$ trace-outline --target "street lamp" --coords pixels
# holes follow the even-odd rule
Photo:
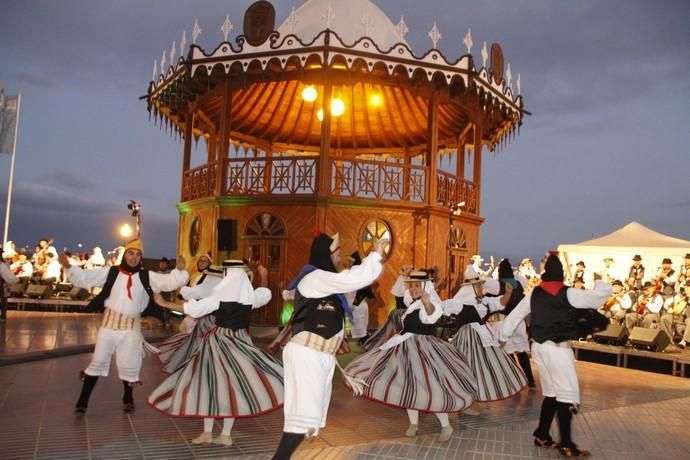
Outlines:
[[[121,237],[122,237],[125,244],[126,246],[127,241],[128,241],[132,234],[132,229],[130,225],[126,223],[121,226],[119,230]]]
[[[139,203],[131,199],[127,207],[131,212],[131,216],[136,217],[136,238],[140,238],[140,223],[141,225],[140,209],[141,207]]]

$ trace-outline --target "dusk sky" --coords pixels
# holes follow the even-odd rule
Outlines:
[[[517,138],[497,153],[486,152],[483,168],[481,255],[510,256],[515,265],[523,257],[539,258],[545,250],[606,234],[634,220],[655,230],[690,240],[690,1],[675,0],[380,0],[375,2],[396,24],[403,15],[410,31],[405,37],[418,56],[433,46],[427,35],[435,20],[443,36],[438,47],[452,62],[466,52],[461,40],[471,26],[475,61],[481,64],[481,42],[500,42],[515,79],[520,72],[526,109],[530,111]],[[9,240],[32,247],[41,236],[54,236],[56,248],[101,245],[106,252],[121,242],[115,228],[131,219],[125,206],[130,198],[141,202],[146,257],[175,254],[182,157],[182,145],[153,124],[140,97],[146,93],[154,62],[186,31],[189,45],[195,17],[203,30],[197,43],[209,52],[223,39],[220,29],[227,13],[235,26],[230,40],[240,33],[244,12],[252,0],[155,1],[151,0],[4,0],[0,17],[0,80],[9,96],[21,91],[22,98]],[[0,215],[3,219],[11,157],[0,155]],[[277,26],[301,0],[275,0]],[[206,161],[201,142],[192,165]]]

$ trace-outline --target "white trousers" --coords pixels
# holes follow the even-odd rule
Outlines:
[[[112,354],[116,354],[116,363],[120,380],[131,382],[138,382],[143,356],[143,351],[142,344],[143,338],[140,331],[129,330],[125,331],[115,330],[104,328],[100,328],[97,335],[96,343],[94,353],[91,362],[84,372],[88,375],[95,376],[108,376],[111,359]]]
[[[305,346],[289,342],[285,347],[283,351],[284,381],[284,432],[305,434],[313,431],[313,435],[318,435],[320,429],[326,426],[327,413],[330,402],[335,365],[335,356],[312,349]]]
[[[548,342],[541,344],[534,341],[532,345],[532,357],[537,365],[542,387],[542,392],[545,397],[555,397],[557,401],[567,403],[576,404],[580,404],[579,384],[576,372],[575,358],[571,347],[559,347]]]

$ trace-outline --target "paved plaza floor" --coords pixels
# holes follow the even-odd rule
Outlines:
[[[113,364],[110,377],[98,379],[86,417],[74,416],[72,410],[81,386],[76,374],[89,363],[90,353],[82,353],[59,357],[59,349],[54,348],[57,358],[0,366],[0,459],[209,459],[218,458],[269,459],[278,442],[282,426],[282,410],[253,419],[238,420],[233,430],[234,446],[194,446],[189,441],[201,432],[202,420],[165,417],[147,406],[145,398],[163,378],[155,360],[147,359],[142,370],[143,386],[135,389],[136,411],[128,415],[121,410],[122,389]],[[408,424],[404,411],[352,397],[337,372],[327,426],[316,441],[302,444],[293,459],[495,459],[559,458],[557,451],[537,448],[532,443],[531,432],[536,425],[541,399],[539,391],[524,391],[515,398],[480,406],[481,415],[452,414],[451,422],[455,429],[452,439],[444,443],[438,441],[439,423],[433,415],[421,415],[420,434],[411,440],[402,436]],[[581,446],[592,450],[592,458],[611,459],[690,459],[690,440],[687,435],[690,422],[690,379],[578,361],[583,401],[581,413],[574,418],[574,438]],[[15,312],[10,312],[7,322],[0,327],[5,346],[0,355],[7,357],[9,348],[8,344]],[[36,343],[48,343],[35,337]]]

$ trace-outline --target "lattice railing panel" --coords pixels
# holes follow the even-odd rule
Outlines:
[[[426,167],[378,161],[333,159],[331,163],[331,194],[335,196],[366,199],[376,199],[396,201],[408,201],[419,203],[425,200],[426,172]]]
[[[462,179],[457,179],[454,175],[444,172],[439,172],[437,176],[438,183],[437,190],[437,202],[442,203],[446,206],[459,203],[464,202],[463,212],[474,214],[478,214],[478,196],[479,190],[475,183]]]
[[[184,172],[182,182],[182,201],[188,201],[214,195],[215,191],[217,172],[217,163],[211,163]]]

